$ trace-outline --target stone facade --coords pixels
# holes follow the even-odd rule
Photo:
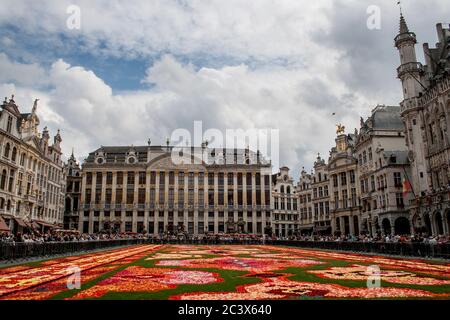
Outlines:
[[[13,98],[6,99],[1,106],[0,117],[0,217],[13,233],[22,232],[33,229],[42,231],[51,227],[61,226],[63,221],[65,178],[61,156],[61,145],[62,140],[59,132],[55,135],[51,145],[49,131],[45,127],[41,134],[37,131],[40,121],[36,113],[38,105],[38,99],[34,104],[31,113],[21,113]]]
[[[79,216],[79,231],[91,233],[106,230],[125,232],[147,232],[151,234],[174,233],[187,233],[197,235],[206,233],[239,232],[262,234],[271,228],[272,193],[271,184],[271,164],[263,159],[259,154],[248,150],[236,150],[210,149],[205,146],[193,148],[185,148],[181,152],[171,147],[149,146],[136,147],[102,147],[89,155],[82,167],[81,209]]]
[[[336,146],[331,149],[328,164],[328,174],[330,178],[329,190],[330,194],[330,210],[332,230],[334,234],[339,234],[352,235],[359,234],[360,209],[358,184],[357,183],[357,162],[354,153],[355,135],[351,134],[339,134],[336,140]]]
[[[279,172],[273,176],[273,192],[272,192],[274,208],[273,209],[273,223],[272,223],[275,235],[282,237],[291,236],[298,233],[299,222],[298,199],[294,183],[294,179],[289,175],[289,168],[283,167]]]
[[[82,180],[81,173],[81,168],[72,151],[72,154],[64,168],[67,179],[65,197],[65,206],[64,225],[64,229],[69,230],[79,230],[79,213],[81,197],[81,184]]]
[[[417,232],[422,231],[433,235],[450,234],[450,131],[450,29],[446,28],[441,24],[437,25],[438,42],[435,48],[430,48],[426,42],[423,46],[426,65],[422,65],[416,58],[415,46],[417,42],[416,35],[410,31],[403,16],[400,17],[400,30],[394,41],[400,56],[400,65],[397,71],[402,84],[404,99],[401,103],[401,114],[406,130],[406,140],[409,152],[408,156],[411,162],[411,167],[413,194],[408,204],[410,211],[413,228]]]
[[[371,116],[365,121],[361,118],[361,127],[356,139],[354,152],[358,162],[357,172],[360,194],[361,208],[360,229],[365,233],[372,235],[381,233],[388,234],[409,234],[411,230],[411,223],[409,213],[406,206],[403,191],[403,185],[405,181],[409,181],[411,176],[403,125],[400,115],[400,108],[396,106],[377,106],[372,112]]]
[[[312,174],[308,174],[303,167],[297,186],[297,194],[299,205],[299,228],[300,234],[312,234],[314,227],[313,209],[312,196],[312,190],[311,186],[312,182]]]

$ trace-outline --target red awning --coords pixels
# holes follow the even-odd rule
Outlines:
[[[19,226],[26,228],[28,228],[27,224],[22,220],[24,219],[18,218],[14,218],[16,222],[17,222]]]
[[[0,215],[0,232],[10,232],[10,229],[9,228],[2,217]]]
[[[45,222],[37,221],[35,222],[45,227],[55,228],[56,226]]]

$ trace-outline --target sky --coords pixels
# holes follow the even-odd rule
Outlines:
[[[30,112],[35,98],[40,98],[38,112],[42,126],[47,126],[54,133],[61,128],[63,151],[67,157],[73,149],[80,160],[103,145],[146,145],[149,138],[154,146],[163,144],[177,128],[193,131],[194,121],[202,121],[202,129],[242,129],[279,130],[279,163],[274,166],[289,166],[295,179],[303,167],[310,171],[319,152],[327,160],[336,135],[335,124],[342,123],[351,134],[359,125],[360,117],[368,117],[376,104],[398,105],[402,98],[400,81],[396,78],[399,57],[393,41],[399,29],[399,8],[396,0],[320,0],[314,1],[292,0],[128,0],[39,0],[3,0],[0,9],[0,97],[13,95],[22,112]],[[450,15],[448,0],[402,0],[402,9],[410,29],[418,35],[418,58],[423,61],[421,46],[426,41],[433,47],[437,40],[435,24],[440,22],[445,23]],[[368,29],[367,21],[374,17],[371,5],[379,9],[379,26]],[[74,17],[71,5],[79,7],[80,28],[69,28]]]

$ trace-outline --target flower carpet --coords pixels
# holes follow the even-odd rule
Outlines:
[[[284,299],[288,300],[315,299],[450,299],[450,263],[412,259],[403,259],[295,248],[268,246],[247,246],[142,245],[38,262],[0,269],[0,300],[75,300],[88,299],[129,300],[140,299],[177,300],[267,300]],[[78,281],[75,287],[70,285],[76,276]],[[73,267],[79,271],[75,275]]]

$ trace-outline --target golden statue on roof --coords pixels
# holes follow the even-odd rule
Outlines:
[[[336,128],[336,133],[337,135],[344,134],[345,132],[345,126],[341,124],[337,124],[336,126],[337,130]]]

